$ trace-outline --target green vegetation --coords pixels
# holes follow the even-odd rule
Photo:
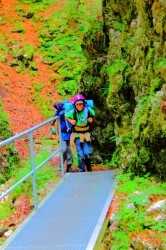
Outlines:
[[[4,114],[3,108],[1,102],[0,103],[0,137],[1,135],[0,139],[3,140],[1,139],[6,139],[11,136],[11,130],[8,124],[8,116],[5,112]]]
[[[40,109],[42,114],[43,112],[43,114],[45,118],[45,119],[49,118],[53,116],[53,112],[52,107],[51,99],[46,101],[42,96],[41,93],[44,87],[43,83],[34,81],[34,83],[33,81],[30,87],[29,85],[29,88],[34,96],[33,101],[39,111]],[[49,97],[49,94],[48,95]]]
[[[93,30],[88,32],[85,36],[86,40],[83,41],[83,48],[84,54],[88,60],[87,68],[84,72],[81,83],[81,89],[88,95],[93,95],[95,87],[96,89],[94,97],[96,100],[96,105],[101,111],[96,113],[96,122],[95,126],[99,132],[97,139],[101,146],[101,135],[104,129],[108,139],[112,136],[112,127],[108,128],[105,124],[105,120],[114,127],[113,131],[116,137],[116,145],[114,148],[112,140],[107,141],[107,147],[104,147],[106,157],[112,158],[110,166],[119,167],[125,172],[130,172],[142,176],[149,173],[161,180],[166,179],[164,168],[166,161],[165,157],[166,153],[164,144],[166,131],[165,132],[166,125],[165,116],[162,111],[162,99],[165,95],[165,77],[166,73],[165,60],[165,52],[164,47],[158,37],[154,32],[152,25],[147,19],[147,15],[154,15],[152,5],[141,2],[140,4],[133,2],[129,3],[123,0],[123,5],[119,2],[111,1],[103,7],[105,22],[102,27],[105,32],[103,36],[101,31],[96,32]],[[155,5],[159,12],[161,24],[163,19],[165,8],[165,4],[161,5]],[[141,14],[144,21],[137,25]],[[107,118],[104,116],[107,111]],[[91,52],[89,48],[94,48]],[[162,27],[164,33],[164,24]],[[150,16],[151,20],[155,20]],[[86,43],[88,40],[88,47]]]
[[[147,238],[150,244],[156,238],[160,243],[160,245],[165,242],[165,238],[164,233],[166,230],[166,225],[165,221],[159,222],[154,218],[158,216],[158,212],[151,214],[147,211],[148,207],[153,204],[151,201],[153,199],[164,199],[166,192],[166,183],[157,183],[154,179],[147,176],[134,178],[129,174],[121,174],[116,177],[119,184],[116,191],[116,197],[120,197],[116,202],[116,208],[119,208],[114,218],[114,223],[116,223],[116,229],[108,230],[107,235],[103,243],[106,248],[104,249],[110,249],[109,247],[116,250],[121,249],[127,250],[131,245],[132,239],[139,233],[141,236],[141,233],[145,234],[144,231],[147,230],[151,230],[151,234]]]
[[[18,153],[14,144],[12,143],[8,145],[3,147],[0,153],[0,167],[1,165],[0,172],[0,184],[4,183],[9,179],[10,179],[14,170],[19,167],[20,162]],[[8,115],[5,113],[4,112],[1,102],[0,103],[0,141],[2,141],[12,136],[12,132],[10,126],[8,122]]]
[[[23,24],[21,20],[15,20],[14,25],[13,23],[11,32],[16,33],[24,33],[25,31]]]
[[[45,184],[49,182],[53,182],[56,183],[58,177],[55,170],[56,168],[57,167],[53,167],[49,162],[36,171],[36,184],[37,192],[38,194],[42,193],[42,197],[45,196],[44,190],[43,189]],[[30,177],[21,184],[13,191],[12,191],[10,196],[12,201],[13,203],[21,193],[24,193],[31,201],[32,204],[33,202],[33,196],[32,181],[32,177]],[[12,169],[12,174],[11,178],[14,182],[11,182],[11,187],[26,175],[32,170],[31,163],[30,159],[28,159],[24,162],[22,162],[22,168]],[[51,155],[51,147],[55,144],[54,142],[49,140],[50,141],[42,139],[41,143],[46,146],[47,143],[47,149],[37,150],[37,152],[35,156],[35,166],[37,167],[41,163],[48,157]],[[10,216],[13,211],[11,204],[11,202],[7,201],[2,204],[2,210],[1,217],[0,215],[1,221],[5,220]],[[41,201],[41,196],[40,199]]]
[[[15,46],[15,44],[13,44],[13,46],[11,48],[11,53],[14,58],[14,62],[13,60],[10,65],[11,67],[13,63],[13,66],[19,66],[16,69],[16,70],[19,74],[21,72],[28,67],[33,59],[35,51],[35,48],[30,44],[26,44],[24,47],[20,46]]]
[[[12,32],[18,33],[22,33],[26,32],[23,26],[24,22],[24,18],[31,19],[34,27],[39,22],[42,24],[38,32],[39,43],[37,48],[34,48],[31,44],[21,45],[16,41],[2,34],[2,40],[5,39],[9,45],[8,49],[14,59],[9,61],[9,65],[14,68],[19,73],[29,70],[32,78],[39,73],[34,56],[36,54],[40,54],[43,62],[48,65],[55,73],[49,76],[50,84],[55,85],[56,90],[62,97],[64,99],[75,94],[81,78],[82,73],[86,65],[87,61],[83,54],[81,46],[82,44],[82,40],[87,31],[93,26],[93,30],[99,30],[101,27],[97,21],[97,16],[101,14],[101,7],[102,1],[95,0],[92,7],[92,2],[86,1],[77,1],[73,0],[67,1],[64,4],[48,15],[44,15],[45,11],[55,5],[55,1],[50,0],[25,0],[27,1],[19,0],[22,5],[15,5],[15,8],[19,16],[19,20],[14,20],[11,16],[9,21],[11,24]],[[52,115],[49,101],[43,99],[39,94],[39,89],[34,87],[35,85],[35,81],[31,87],[33,94],[35,95],[34,102],[44,115],[45,118],[50,117]],[[5,63],[7,58],[6,49],[1,43],[0,49],[1,61]],[[58,3],[61,1],[56,1]]]
[[[55,170],[55,169],[51,164],[47,163],[38,170],[37,169],[36,176],[36,182],[37,186],[36,186],[38,191],[42,190],[44,186],[44,184],[48,182],[49,181],[55,181],[57,177]],[[32,199],[32,177],[30,177],[23,183],[16,188],[15,191],[12,192],[11,196],[14,201],[18,195],[23,192],[25,194]],[[31,163],[31,162],[32,161],[28,160],[23,163],[23,167],[18,170],[13,172],[13,174],[12,178],[14,181],[12,185],[13,185],[17,182],[32,170]],[[35,166],[37,167],[41,163],[47,158],[51,155],[51,151],[49,148],[49,146],[47,146],[47,149],[42,149],[36,153],[35,158]],[[43,140],[42,144],[45,145],[46,141],[44,142]]]
[[[29,42],[28,45],[23,37],[21,41],[25,42],[25,45],[22,44],[5,34],[1,34],[1,40],[6,42],[8,44],[7,48],[3,42],[0,43],[0,48],[1,62],[6,63],[8,51],[13,56],[13,60],[9,60],[9,65],[14,68],[19,74],[29,70],[32,77],[32,84],[29,87],[34,97],[33,100],[38,109],[40,109],[46,118],[52,116],[51,104],[47,100],[43,99],[41,93],[44,87],[43,83],[34,81],[33,78],[38,72],[34,57],[35,53],[41,55],[43,62],[49,65],[54,70],[55,74],[50,75],[50,84],[54,84],[55,80],[59,80],[57,90],[63,98],[74,94],[81,78],[82,71],[86,64],[86,60],[82,52],[81,45],[84,34],[94,22],[98,14],[101,14],[101,1],[95,1],[95,8],[87,1],[66,1],[65,5],[45,17],[42,14],[48,9],[52,7],[55,1],[37,0],[19,0],[20,6],[14,5],[19,17],[16,21],[12,15],[9,20],[12,33],[21,33],[23,36],[26,32],[24,25],[24,18],[31,19],[34,26],[40,21],[43,23],[39,31],[39,48],[34,48]],[[14,180],[13,185],[32,169],[29,159],[25,162],[21,162],[21,167],[17,164],[20,164],[17,152],[12,144],[4,149],[9,153],[6,158],[8,162],[7,166],[8,170],[1,180],[2,183],[10,178]],[[48,164],[37,171],[36,180],[37,178],[37,188],[39,191],[43,189],[44,184],[57,178],[55,171],[50,164]],[[11,195],[13,201],[17,199],[21,192],[25,193],[29,198],[32,194],[32,178],[30,177],[14,191]],[[11,136],[10,128],[7,123],[8,117],[2,112],[0,112],[1,118],[0,135],[3,135],[2,140]],[[41,156],[35,157],[36,166],[49,155],[49,151],[45,150],[40,153]],[[1,17],[1,26],[5,22],[4,17]],[[74,164],[77,164],[77,157],[74,155]],[[4,161],[4,157],[0,155],[0,162]],[[4,218],[7,216],[6,211],[2,217]],[[8,204],[4,204],[4,206],[8,206]]]
[[[3,44],[0,40],[0,61],[3,63],[5,63],[7,58],[7,52],[8,50],[4,43]]]
[[[19,0],[20,3],[28,5],[27,12],[22,7],[16,8],[20,17],[32,19],[34,27],[40,19],[42,23],[38,31],[39,47],[35,50],[32,45],[21,46],[10,38],[3,36],[8,40],[9,48],[1,42],[0,47],[1,62],[5,63],[8,50],[12,55],[14,60],[10,62],[10,66],[15,67],[16,71],[21,73],[28,69],[32,77],[39,73],[34,58],[35,53],[40,54],[43,62],[54,71],[49,79],[63,99],[74,95],[80,82],[82,91],[96,99],[96,124],[94,133],[107,159],[105,163],[108,168],[121,168],[124,174],[119,177],[119,184],[117,191],[119,211],[115,217],[116,229],[111,234],[108,249],[129,249],[132,236],[146,230],[151,230],[153,234],[152,240],[157,239],[163,243],[165,239],[163,233],[166,229],[166,222],[158,222],[147,214],[147,208],[151,203],[151,199],[160,199],[165,198],[166,188],[165,184],[159,182],[165,178],[166,151],[165,147],[166,131],[166,122],[165,113],[161,110],[162,98],[166,92],[165,86],[166,66],[164,47],[164,8],[160,2],[151,3],[134,1],[129,6],[127,1],[112,1],[108,2],[103,10],[105,14],[105,24],[97,14],[101,14],[101,1],[96,1],[91,7],[91,2],[85,1],[70,0],[50,14],[43,16],[44,12],[56,2],[52,0]],[[31,91],[34,97],[33,101],[46,117],[51,115],[50,103],[42,98],[44,83],[32,80]],[[45,183],[57,178],[50,164],[48,164],[37,173],[37,190],[42,190]],[[12,194],[13,201],[23,191],[28,197],[32,191],[31,177]],[[30,171],[30,162],[29,161],[13,175],[17,180]],[[11,19],[12,32],[25,33],[23,22],[19,20],[14,23]],[[15,155],[10,152],[10,157],[7,157],[11,172],[16,166]],[[4,129],[6,125],[6,116],[2,113],[2,124],[0,133],[8,136],[8,132]],[[5,216],[9,216],[9,204],[6,204]],[[0,20],[0,26],[5,22],[3,15]],[[41,154],[44,159],[48,152],[42,151]],[[41,162],[41,158],[36,157],[35,163]],[[10,171],[5,178],[12,176]],[[130,204],[134,205],[132,209],[128,208]],[[158,183],[152,177],[158,178]],[[0,157],[0,163],[4,160]],[[76,157],[73,161],[76,165]]]
[[[60,95],[64,98],[68,95],[74,95],[79,82],[81,77],[81,74],[86,64],[86,60],[83,55],[81,47],[82,40],[84,35],[88,30],[101,10],[101,6],[100,3],[96,3],[96,9],[94,13],[88,8],[90,7],[89,3],[80,3],[77,1],[70,1],[70,3],[68,2],[58,11],[54,12],[49,16],[43,20],[43,25],[39,33],[40,52],[43,56],[43,61],[48,64],[57,72],[57,79],[59,78],[58,73],[61,77],[57,89]],[[56,78],[53,79],[56,80]]]
[[[9,200],[4,203],[1,203],[0,206],[1,211],[0,216],[0,221],[2,221],[7,218],[11,215],[11,205]]]

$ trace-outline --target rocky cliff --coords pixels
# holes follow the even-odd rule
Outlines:
[[[165,146],[166,140],[166,61],[166,43],[165,39],[166,27],[166,2],[162,0],[103,0],[103,17],[99,16],[95,23],[93,28],[84,38],[82,48],[88,61],[88,66],[83,74],[79,90],[85,93],[87,98],[94,98],[96,109],[96,117],[94,133],[95,144],[100,150],[99,154],[103,158],[111,159],[110,165],[113,167],[119,166],[125,171],[131,171],[135,174],[143,175],[149,172],[161,179],[166,179],[166,171],[164,171],[166,164],[166,150]]]

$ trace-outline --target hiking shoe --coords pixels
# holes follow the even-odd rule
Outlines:
[[[68,165],[66,170],[66,174],[68,172],[73,173],[74,171],[70,165]]]
[[[87,172],[92,172],[92,167],[91,166],[87,166],[86,170],[87,168]]]

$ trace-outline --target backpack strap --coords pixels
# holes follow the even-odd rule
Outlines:
[[[91,131],[90,126],[90,124],[86,124],[88,125],[79,126],[75,126],[77,125],[73,126],[73,132],[78,133],[86,133]],[[73,117],[75,121],[76,119],[76,123],[78,119],[77,118],[77,111],[78,110],[74,109]],[[88,107],[84,107],[86,108],[86,113],[87,111],[86,118],[84,119],[88,119],[90,116],[90,109],[89,111]]]
[[[70,133],[72,130],[72,125],[70,125],[70,123],[66,120],[65,115],[65,110],[63,110],[59,112],[60,121],[61,127],[61,131],[64,133]]]
[[[90,131],[90,126],[88,125],[84,126],[80,127],[82,126],[75,126],[77,125],[73,126],[73,132],[78,133],[86,133]]]
[[[71,126],[69,126],[69,122],[65,119],[66,127],[66,131],[67,133],[71,132]]]

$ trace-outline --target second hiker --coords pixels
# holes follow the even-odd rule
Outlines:
[[[54,105],[55,111],[55,115],[58,115],[60,118],[61,134],[62,140],[63,158],[65,163],[66,161],[66,172],[74,172],[71,166],[72,166],[73,159],[70,146],[70,139],[72,126],[71,125],[65,118],[65,112],[66,112],[63,107],[64,107],[64,103],[63,102],[59,102]],[[52,139],[56,139],[59,140],[58,127],[58,120],[56,120],[54,125],[55,127],[56,134],[52,136]],[[70,100],[67,101],[70,102]]]
[[[72,133],[70,139],[71,150],[75,146],[76,146],[78,159],[79,167],[79,172],[83,172],[86,170],[88,171],[92,171],[91,164],[91,158],[92,152],[91,145],[90,128],[94,118],[95,114],[94,110],[91,108],[86,106],[86,101],[83,95],[79,94],[78,94],[74,96],[73,100],[74,104],[74,108],[65,114],[66,119],[73,125]]]

